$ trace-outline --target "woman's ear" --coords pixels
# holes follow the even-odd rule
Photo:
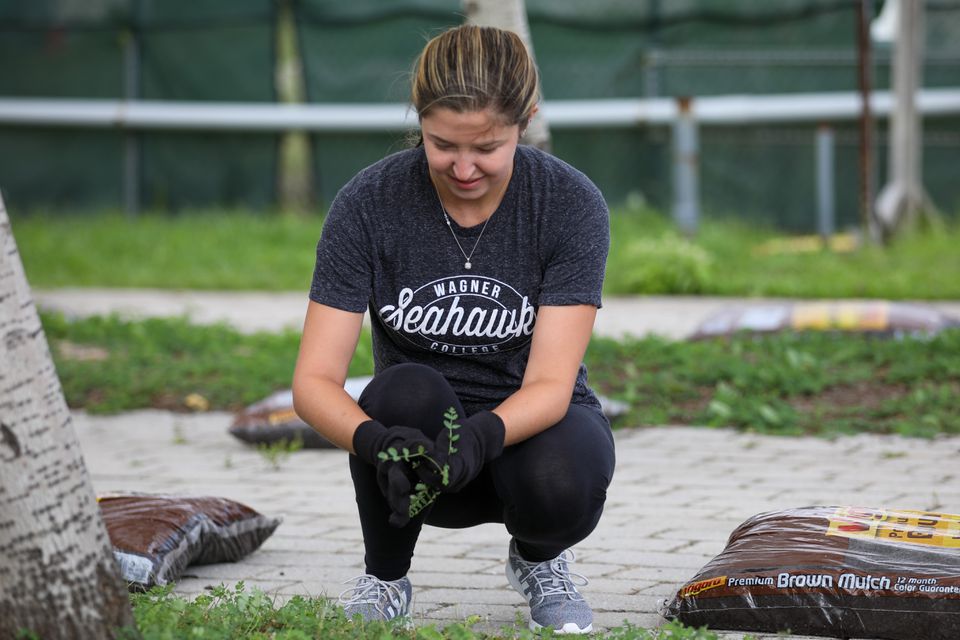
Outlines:
[[[539,105],[534,105],[530,113],[526,119],[520,124],[520,133],[519,137],[523,138],[528,128],[530,123],[535,115],[539,109]]]

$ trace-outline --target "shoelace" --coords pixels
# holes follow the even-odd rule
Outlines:
[[[363,574],[347,580],[343,583],[356,582],[355,586],[341,592],[338,597],[338,602],[345,607],[350,605],[367,604],[374,604],[377,611],[382,615],[388,615],[382,608],[383,604],[380,593],[385,593],[393,605],[402,602],[403,592],[395,583],[383,581],[370,574]]]
[[[576,586],[585,586],[590,583],[587,578],[580,574],[570,571],[567,565],[575,561],[576,556],[572,550],[566,550],[559,556],[551,560],[538,563],[532,563],[521,560],[522,563],[530,568],[525,578],[534,578],[539,593],[537,597],[542,600],[549,596],[564,596],[574,599],[582,599],[582,595],[577,591]]]

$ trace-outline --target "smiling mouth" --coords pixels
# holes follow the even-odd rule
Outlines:
[[[474,178],[476,179],[466,181],[451,177],[452,182],[457,186],[463,188],[470,188],[476,186],[480,182],[482,178]]]

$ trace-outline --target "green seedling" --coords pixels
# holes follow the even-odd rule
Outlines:
[[[175,421],[173,427],[173,437],[172,442],[176,445],[183,445],[188,443],[184,430],[183,424],[179,421]]]
[[[425,449],[421,444],[414,452],[405,447],[398,450],[394,447],[390,447],[378,453],[378,458],[382,461],[407,462],[414,470],[422,464],[430,464],[439,475],[443,486],[449,486],[449,464],[441,465],[427,454]],[[409,516],[413,518],[436,500],[440,494],[440,490],[430,487],[422,482],[418,482],[414,487],[408,512]],[[461,437],[454,431],[460,428],[460,424],[456,422],[459,416],[455,408],[451,406],[444,414],[444,425],[449,433],[448,455],[452,455],[459,450],[453,444]]]
[[[257,448],[258,451],[274,471],[280,470],[283,462],[292,454],[302,449],[304,445],[302,437],[297,436],[290,440],[284,439],[268,444],[260,444]]]

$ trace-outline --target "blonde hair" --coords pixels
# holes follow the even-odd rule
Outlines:
[[[430,40],[426,45],[415,63],[412,82],[412,104],[421,120],[434,108],[447,108],[457,112],[478,111],[491,107],[509,125],[517,124],[523,128],[530,119],[539,99],[539,80],[536,65],[520,37],[511,31],[490,27],[463,25],[448,30]]]

